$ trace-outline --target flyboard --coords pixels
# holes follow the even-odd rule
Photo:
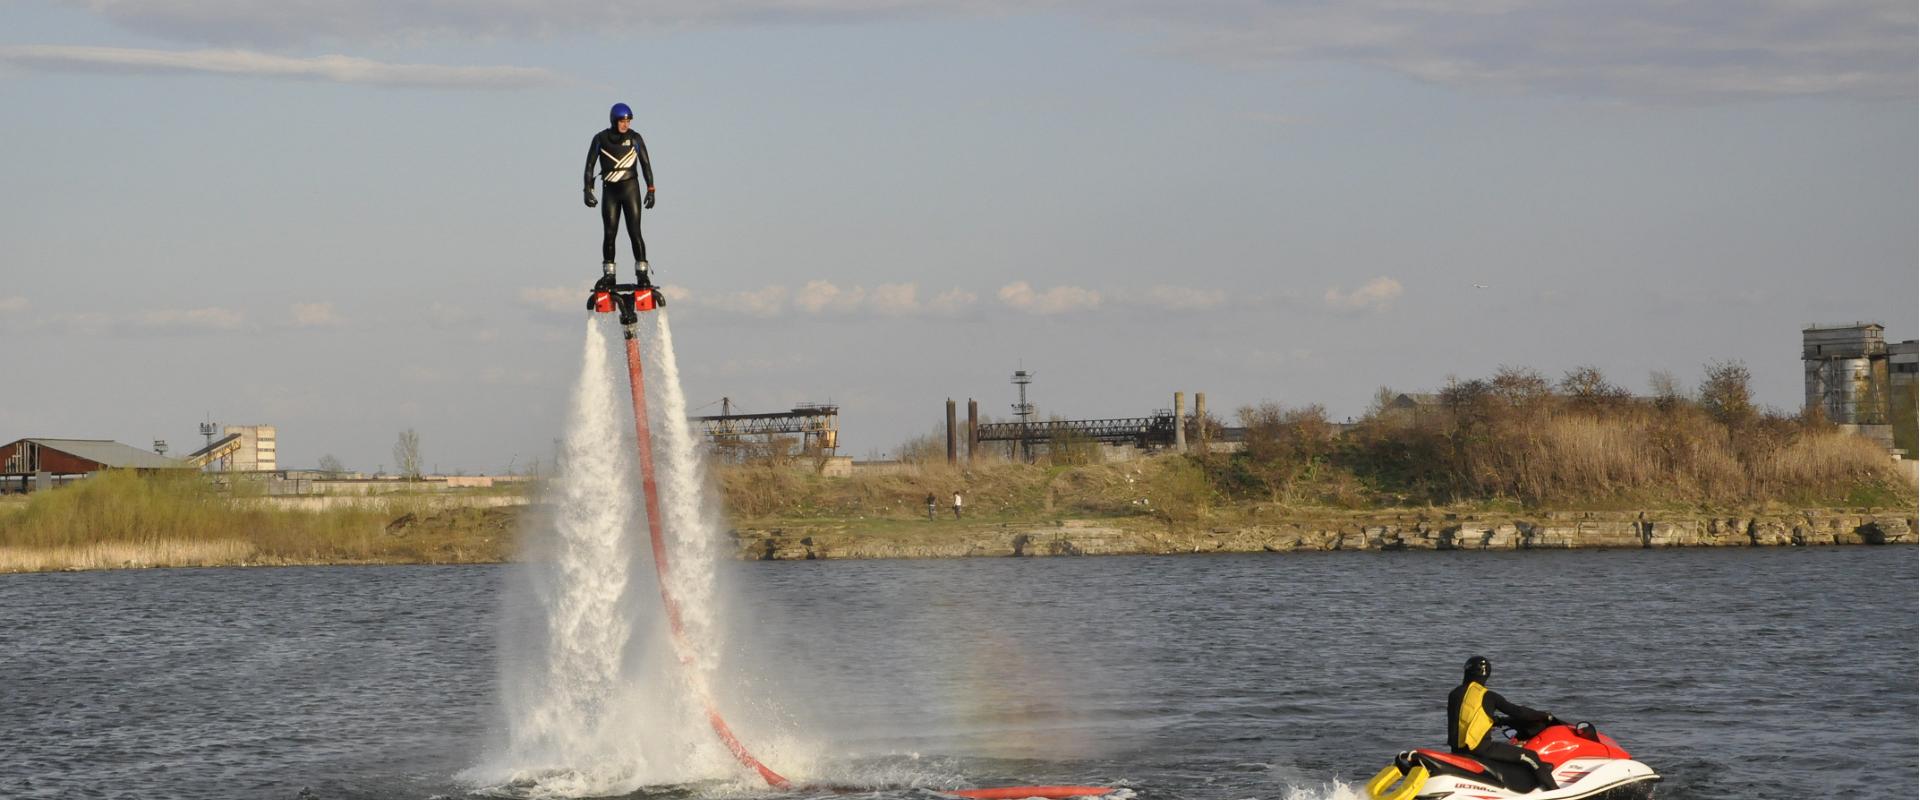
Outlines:
[[[635,423],[637,448],[651,546],[663,609],[667,617],[677,656],[683,665],[692,666],[698,654],[684,631],[679,604],[670,587],[671,566],[663,530],[646,401],[643,365],[638,340],[638,313],[665,307],[665,297],[649,282],[618,285],[610,274],[595,284],[589,295],[586,308],[593,313],[618,313],[622,325]],[[771,787],[779,789],[816,789],[829,787],[797,786],[756,758],[732,731],[720,713],[701,672],[692,669],[692,685],[706,713],[710,727],[739,763],[758,774]],[[1050,785],[983,788],[939,791],[941,795],[982,800],[1020,800],[1024,798],[1046,798],[1050,800],[1107,795],[1114,791],[1111,787]]]

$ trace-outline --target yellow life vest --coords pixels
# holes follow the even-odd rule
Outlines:
[[[1455,735],[1457,742],[1463,747],[1470,750],[1478,747],[1493,727],[1493,720],[1484,708],[1484,696],[1487,690],[1484,685],[1476,681],[1468,684],[1465,688],[1457,715]]]

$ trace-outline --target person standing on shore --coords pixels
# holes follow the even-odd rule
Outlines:
[[[935,495],[930,491],[925,500],[926,504],[929,521],[934,521],[936,517],[937,500]]]
[[[959,491],[953,492],[952,506],[954,515],[956,519],[960,519],[962,515],[963,499]]]

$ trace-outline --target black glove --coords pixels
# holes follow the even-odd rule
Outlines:
[[[648,209],[652,209],[655,204],[655,190],[650,186],[643,200],[643,208]]]
[[[598,203],[591,188],[584,190],[584,202],[587,207],[591,208],[596,207]]]

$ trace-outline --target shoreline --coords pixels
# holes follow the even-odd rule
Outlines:
[[[1391,511],[1299,511],[1268,514],[1272,521],[1172,525],[1149,517],[1024,520],[876,519],[752,520],[733,527],[731,554],[737,560],[910,559],[990,557],[1050,557],[1224,553],[1589,550],[1910,545],[1920,541],[1920,520],[1912,509],[1815,509],[1784,512],[1492,512],[1415,509]],[[272,554],[245,540],[110,542],[44,548],[0,547],[0,574],[148,568],[485,564],[513,562],[523,515],[540,512],[541,506],[511,506],[403,515],[389,523],[380,544],[352,556]]]
[[[1422,511],[1336,512],[1251,524],[1192,525],[1176,527],[1141,518],[1056,520],[1044,523],[985,523],[946,532],[899,529],[867,532],[830,523],[736,528],[737,558],[749,560],[793,560],[890,558],[1017,557],[1215,553],[1370,551],[1493,551],[1747,547],[1804,547],[1915,544],[1920,524],[1912,510],[1806,511],[1715,515],[1662,512],[1550,512],[1507,514]]]

